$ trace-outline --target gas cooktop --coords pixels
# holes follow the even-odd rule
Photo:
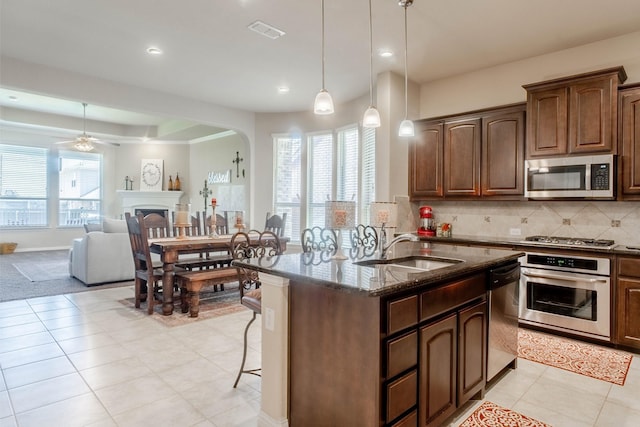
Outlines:
[[[579,238],[562,237],[554,236],[527,236],[523,242],[523,243],[547,246],[579,247],[591,248],[610,249],[614,247],[614,240]]]

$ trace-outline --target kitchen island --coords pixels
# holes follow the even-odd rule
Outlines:
[[[486,380],[487,335],[487,279],[489,270],[516,262],[522,252],[408,242],[395,245],[389,255],[389,262],[378,263],[375,258],[359,258],[356,253],[348,260],[333,260],[321,253],[280,255],[276,257],[233,262],[238,267],[257,270],[263,283],[262,312],[262,408],[259,425],[324,426],[415,426],[440,425],[470,398],[483,396]]]

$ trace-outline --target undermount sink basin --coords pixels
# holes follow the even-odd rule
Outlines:
[[[462,262],[462,260],[445,258],[441,258],[425,256],[410,256],[408,257],[389,259],[374,259],[355,262],[356,265],[374,267],[384,267],[387,269],[410,272],[431,271],[437,269],[447,267]]]

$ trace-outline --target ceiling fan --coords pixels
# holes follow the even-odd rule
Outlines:
[[[91,151],[95,148],[93,144],[101,144],[108,145],[119,146],[120,144],[108,141],[102,141],[94,137],[87,135],[86,130],[86,111],[87,103],[83,103],[83,133],[77,137],[73,140],[56,142],[56,144],[68,144],[73,143],[73,147],[79,151],[87,152]]]

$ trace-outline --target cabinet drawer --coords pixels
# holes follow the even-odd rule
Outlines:
[[[417,345],[417,332],[415,331],[409,334],[390,341],[387,344],[387,368],[386,377],[390,378],[416,365],[417,361],[418,348]]]
[[[418,425],[417,412],[415,410],[410,413],[392,425],[392,427],[417,427]]]
[[[417,404],[417,373],[415,370],[394,381],[387,386],[387,394],[386,423],[390,422],[401,414]]]
[[[423,292],[420,296],[420,320],[422,321],[444,313],[475,299],[484,296],[486,299],[486,283],[484,274],[478,274],[447,285]]]
[[[640,277],[640,260],[631,258],[618,258],[618,275],[623,276]]]
[[[418,295],[412,295],[405,298],[391,301],[388,303],[387,328],[387,333],[392,334],[403,329],[417,324],[418,318]]]

